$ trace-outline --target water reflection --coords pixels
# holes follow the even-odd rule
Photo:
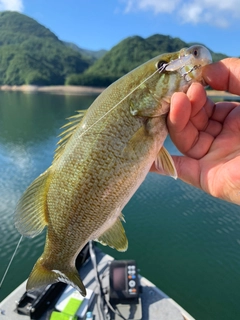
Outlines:
[[[80,99],[81,103],[79,103],[79,97],[65,95],[65,96],[45,94],[41,93],[25,94],[18,92],[1,92],[0,95],[1,102],[0,115],[0,126],[1,130],[0,135],[0,142],[7,143],[7,142],[24,144],[35,143],[37,134],[38,141],[47,139],[51,136],[57,136],[59,128],[65,121],[64,117],[68,117],[74,114],[75,111],[83,109],[90,105],[94,98],[94,97],[85,96]]]

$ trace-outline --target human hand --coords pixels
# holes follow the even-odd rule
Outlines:
[[[186,94],[182,93],[175,93],[172,98],[170,111],[167,122],[170,136],[173,142],[185,156],[172,156],[178,173],[178,177],[184,181],[195,186],[216,197],[238,204],[240,204],[240,104],[236,102],[220,102],[215,104],[211,100],[207,98],[204,88],[198,83],[193,83]],[[206,66],[203,71],[203,76],[205,80],[213,89],[220,90],[225,90],[240,95],[240,59],[229,58],[216,63]]]

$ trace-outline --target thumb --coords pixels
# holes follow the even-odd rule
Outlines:
[[[201,188],[200,181],[200,171],[199,164],[198,160],[184,156],[172,156],[173,161],[177,172],[177,177],[183,181],[187,183],[196,187]],[[155,172],[162,175],[166,175],[164,174],[166,173],[158,171],[155,166],[155,161],[150,170],[151,172]]]
[[[172,156],[173,161],[178,175],[178,178],[185,182],[198,188],[201,188],[200,179],[200,172],[199,161],[195,159],[185,156]]]

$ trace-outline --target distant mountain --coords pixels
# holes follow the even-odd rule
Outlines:
[[[67,42],[60,41],[57,36],[48,29],[33,19],[25,15],[15,12],[0,12],[0,85],[6,84],[11,85],[33,84],[40,85],[55,85],[66,84],[100,86],[106,86],[136,67],[155,56],[165,52],[172,52],[191,45],[178,38],[157,34],[145,39],[139,36],[135,36],[127,38],[122,41],[107,52],[105,50],[95,51],[80,48],[74,44]],[[214,61],[224,58],[226,55],[212,53]]]
[[[103,50],[105,49],[95,51],[81,48],[79,47],[75,44],[70,42],[65,42],[64,40],[64,44],[69,47],[76,51],[81,53],[82,55],[92,59],[94,63],[97,59],[98,59],[102,57],[107,51],[108,50]]]
[[[67,84],[79,85],[102,86],[106,86],[108,85],[136,67],[157,55],[167,52],[172,52],[177,51],[184,47],[188,47],[192,45],[185,42],[178,38],[174,38],[164,35],[156,34],[145,39],[139,36],[128,37],[115,46],[103,56],[100,58],[82,74],[77,74],[69,76],[67,80]],[[214,62],[215,61],[227,56],[220,54],[216,54],[212,53]]]
[[[63,42],[58,39],[51,31],[32,19],[22,14],[15,12],[6,12],[0,12],[0,84],[16,85],[27,84],[49,85],[52,84],[56,85],[64,83],[67,76],[73,73],[81,73],[91,65],[91,59],[72,49],[65,46]]]

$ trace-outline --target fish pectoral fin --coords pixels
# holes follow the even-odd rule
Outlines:
[[[128,157],[131,155],[137,154],[139,150],[139,146],[140,144],[143,149],[146,141],[148,140],[148,136],[146,132],[146,130],[144,126],[142,126],[135,132],[122,151],[122,155],[123,157],[127,156]]]
[[[46,207],[46,197],[48,186],[49,171],[51,167],[50,168],[33,181],[31,185],[27,189],[19,201],[15,213],[15,225],[19,232],[24,236],[33,237],[41,233],[44,228],[47,224]]]
[[[44,286],[58,282],[63,282],[70,285],[76,289],[84,296],[86,296],[86,290],[79,276],[79,274],[76,268],[74,267],[67,271],[51,270],[48,269],[44,267],[41,263],[42,258],[40,257],[36,263],[31,273],[27,282],[27,291],[35,289]]]
[[[171,156],[168,152],[164,147],[162,147],[159,152],[156,159],[155,160],[155,165],[156,169],[160,172],[164,172],[165,174],[170,176],[174,178],[175,179],[177,179],[177,173],[173,160]]]
[[[119,251],[126,251],[128,247],[128,241],[126,236],[125,231],[119,218],[117,218],[116,222],[106,231],[99,237],[96,241],[100,242],[102,245],[107,245],[110,247],[114,248]]]

